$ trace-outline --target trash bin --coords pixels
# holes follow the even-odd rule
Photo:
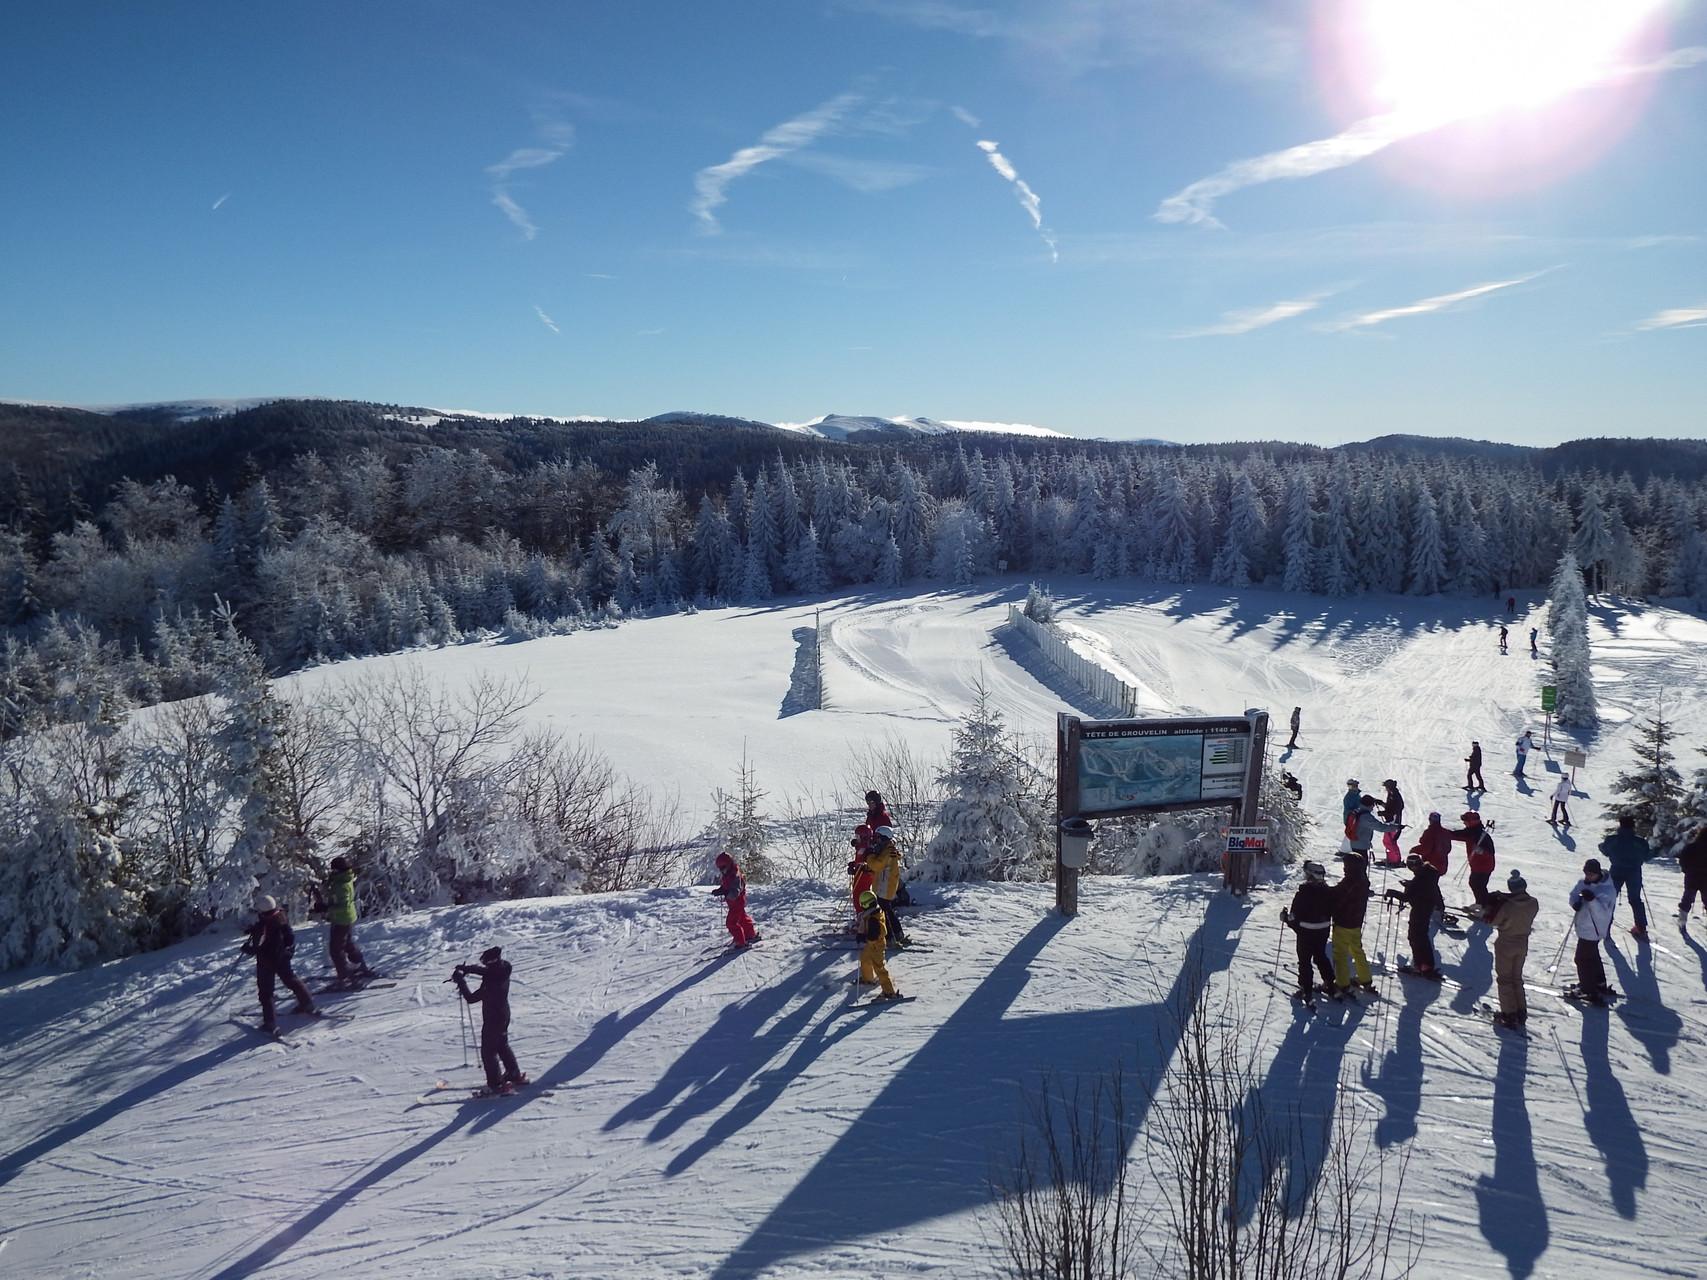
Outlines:
[[[1090,844],[1094,834],[1091,824],[1083,818],[1073,817],[1063,821],[1060,826],[1060,854],[1061,864],[1064,868],[1079,870],[1087,865]]]

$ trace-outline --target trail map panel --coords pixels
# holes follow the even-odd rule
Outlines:
[[[1076,812],[1085,815],[1236,801],[1242,796],[1249,763],[1252,729],[1245,719],[1082,722],[1078,740]]]

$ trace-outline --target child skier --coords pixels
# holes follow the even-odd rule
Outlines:
[[[864,797],[867,807],[865,823],[874,833],[880,827],[894,827],[894,820],[887,809],[879,792],[874,790],[866,792]]]
[[[1361,932],[1371,891],[1366,860],[1360,855],[1347,852],[1339,855],[1343,868],[1342,880],[1332,887],[1332,965],[1338,980],[1338,992],[1348,993],[1354,985],[1367,992],[1374,992],[1375,988],[1361,939]]]
[[[724,897],[727,906],[726,926],[736,948],[744,948],[759,940],[755,925],[746,908],[746,887],[744,877],[732,856],[725,851],[716,857],[715,864],[720,873],[720,883],[710,891],[712,896]]]
[[[328,917],[328,950],[339,983],[347,983],[373,975],[353,937],[353,927],[357,917],[355,889],[355,874],[343,856],[333,858],[318,910]]]
[[[1404,800],[1396,780],[1388,779],[1383,782],[1385,797],[1380,806],[1382,820],[1395,825],[1393,830],[1383,832],[1382,840],[1388,866],[1399,866],[1402,860],[1397,833],[1403,829]]]
[[[887,935],[899,946],[905,947],[911,943],[895,912],[896,897],[900,887],[901,853],[892,828],[884,824],[873,831],[878,846],[867,856],[867,864],[874,876],[873,889],[885,918]]]
[[[1569,775],[1564,775],[1552,792],[1551,800],[1552,806],[1548,823],[1567,827],[1571,826],[1567,805],[1572,792],[1572,785]]]
[[[1578,940],[1575,955],[1578,983],[1566,991],[1596,1004],[1607,1004],[1610,994],[1600,950],[1601,942],[1610,935],[1616,900],[1616,889],[1605,879],[1599,860],[1591,858],[1584,863],[1582,879],[1571,890],[1569,901],[1575,915],[1575,928]]]
[[[1490,828],[1484,825],[1477,811],[1466,811],[1461,816],[1463,828],[1448,833],[1450,840],[1465,842],[1469,861],[1469,885],[1477,905],[1485,908],[1488,898],[1487,885],[1496,865],[1496,851]]]
[[[1435,912],[1443,908],[1438,875],[1417,853],[1407,857],[1406,865],[1413,877],[1401,887],[1386,889],[1386,899],[1410,906],[1408,937],[1411,954],[1410,965],[1400,965],[1400,970],[1435,979],[1440,977],[1431,937]]]
[[[1486,787],[1482,777],[1482,750],[1478,741],[1472,740],[1470,754],[1466,757],[1467,769],[1465,790],[1485,791]]]
[[[1500,1010],[1494,1021],[1508,1027],[1520,1027],[1527,1019],[1527,1007],[1523,983],[1523,973],[1530,937],[1539,906],[1537,900],[1528,895],[1526,880],[1514,869],[1507,878],[1507,892],[1491,894],[1485,919],[1496,931],[1493,954]]]
[[[242,954],[256,958],[256,974],[262,1017],[262,1031],[277,1035],[275,984],[280,981],[298,1000],[292,1012],[312,1016],[319,1016],[311,995],[292,969],[291,962],[296,939],[284,911],[272,896],[262,895],[256,900],[257,922],[248,929],[248,939],[242,947]]]
[[[901,994],[894,985],[886,966],[886,955],[888,934],[885,914],[880,901],[874,893],[868,890],[861,895],[860,935],[862,942],[858,983],[862,986],[877,984],[881,987],[880,998],[890,1000],[901,998]]]
[[[1314,997],[1312,966],[1319,972],[1323,991],[1337,995],[1334,970],[1329,958],[1330,932],[1333,923],[1334,903],[1332,891],[1326,883],[1326,869],[1315,861],[1306,861],[1303,865],[1305,880],[1296,892],[1289,911],[1282,910],[1282,923],[1295,930],[1299,978],[1299,987],[1293,998],[1308,1004]]]
[[[507,1039],[510,1020],[509,990],[512,966],[502,958],[501,948],[494,946],[481,953],[480,965],[456,965],[452,977],[463,1000],[482,1005],[482,1022],[480,1050],[487,1081],[486,1088],[476,1091],[476,1096],[510,1095],[516,1087],[527,1083],[528,1079],[521,1071]],[[468,973],[482,978],[481,988],[469,991],[466,980]]]
[[[1647,936],[1647,916],[1643,893],[1643,865],[1654,856],[1648,841],[1635,833],[1633,816],[1627,814],[1619,817],[1618,830],[1599,844],[1599,852],[1607,856],[1610,870],[1610,881],[1615,893],[1623,893],[1629,901],[1635,922],[1630,931],[1634,937],[1643,938]]]

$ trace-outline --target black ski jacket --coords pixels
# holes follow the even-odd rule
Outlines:
[[[1342,880],[1332,887],[1332,919],[1335,926],[1348,929],[1362,929],[1368,901],[1371,892],[1366,867],[1360,860],[1344,862],[1345,872]]]
[[[1444,910],[1444,901],[1439,887],[1440,875],[1431,867],[1424,863],[1413,875],[1412,879],[1404,883],[1400,891],[1400,897],[1416,911],[1431,913],[1436,910]]]
[[[1679,852],[1678,859],[1680,869],[1687,874],[1700,874],[1707,871],[1707,826],[1703,826],[1695,835]]]
[[[1313,926],[1319,926],[1325,934],[1326,926],[1332,921],[1334,907],[1332,891],[1325,882],[1306,881],[1297,891],[1290,907],[1291,927],[1300,932]]]
[[[466,971],[482,978],[482,986],[470,992],[465,981],[459,981],[458,986],[463,998],[470,1003],[481,1003],[484,1025],[496,1027],[507,1027],[510,1021],[509,989],[512,967],[508,961],[501,959],[492,964],[466,966]]]
[[[1386,799],[1381,804],[1383,820],[1393,824],[1401,824],[1405,807],[1405,802],[1399,791],[1395,789],[1387,793]]]
[[[295,940],[293,931],[281,912],[261,917],[248,931],[249,942],[243,947],[247,953],[254,956],[262,963],[275,967],[282,967],[288,964],[294,951]]]

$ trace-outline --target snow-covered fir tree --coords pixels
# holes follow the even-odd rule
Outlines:
[[[713,793],[714,818],[708,834],[711,853],[728,852],[737,862],[747,880],[754,884],[768,883],[775,879],[775,871],[766,852],[769,841],[767,818],[762,807],[768,793],[759,787],[756,774],[743,744],[742,756],[736,770],[734,789],[717,788]]]
[[[1598,705],[1593,683],[1586,606],[1581,573],[1574,556],[1568,552],[1559,561],[1549,602],[1548,625],[1556,691],[1555,715],[1561,725],[1589,729],[1598,723]]]
[[[1652,713],[1637,726],[1638,737],[1633,765],[1618,775],[1609,788],[1617,799],[1604,808],[1610,818],[1633,817],[1637,833],[1649,839],[1656,850],[1664,850],[1677,842],[1684,791],[1682,776],[1675,766],[1675,729],[1667,717],[1664,696],[1660,696]]]

